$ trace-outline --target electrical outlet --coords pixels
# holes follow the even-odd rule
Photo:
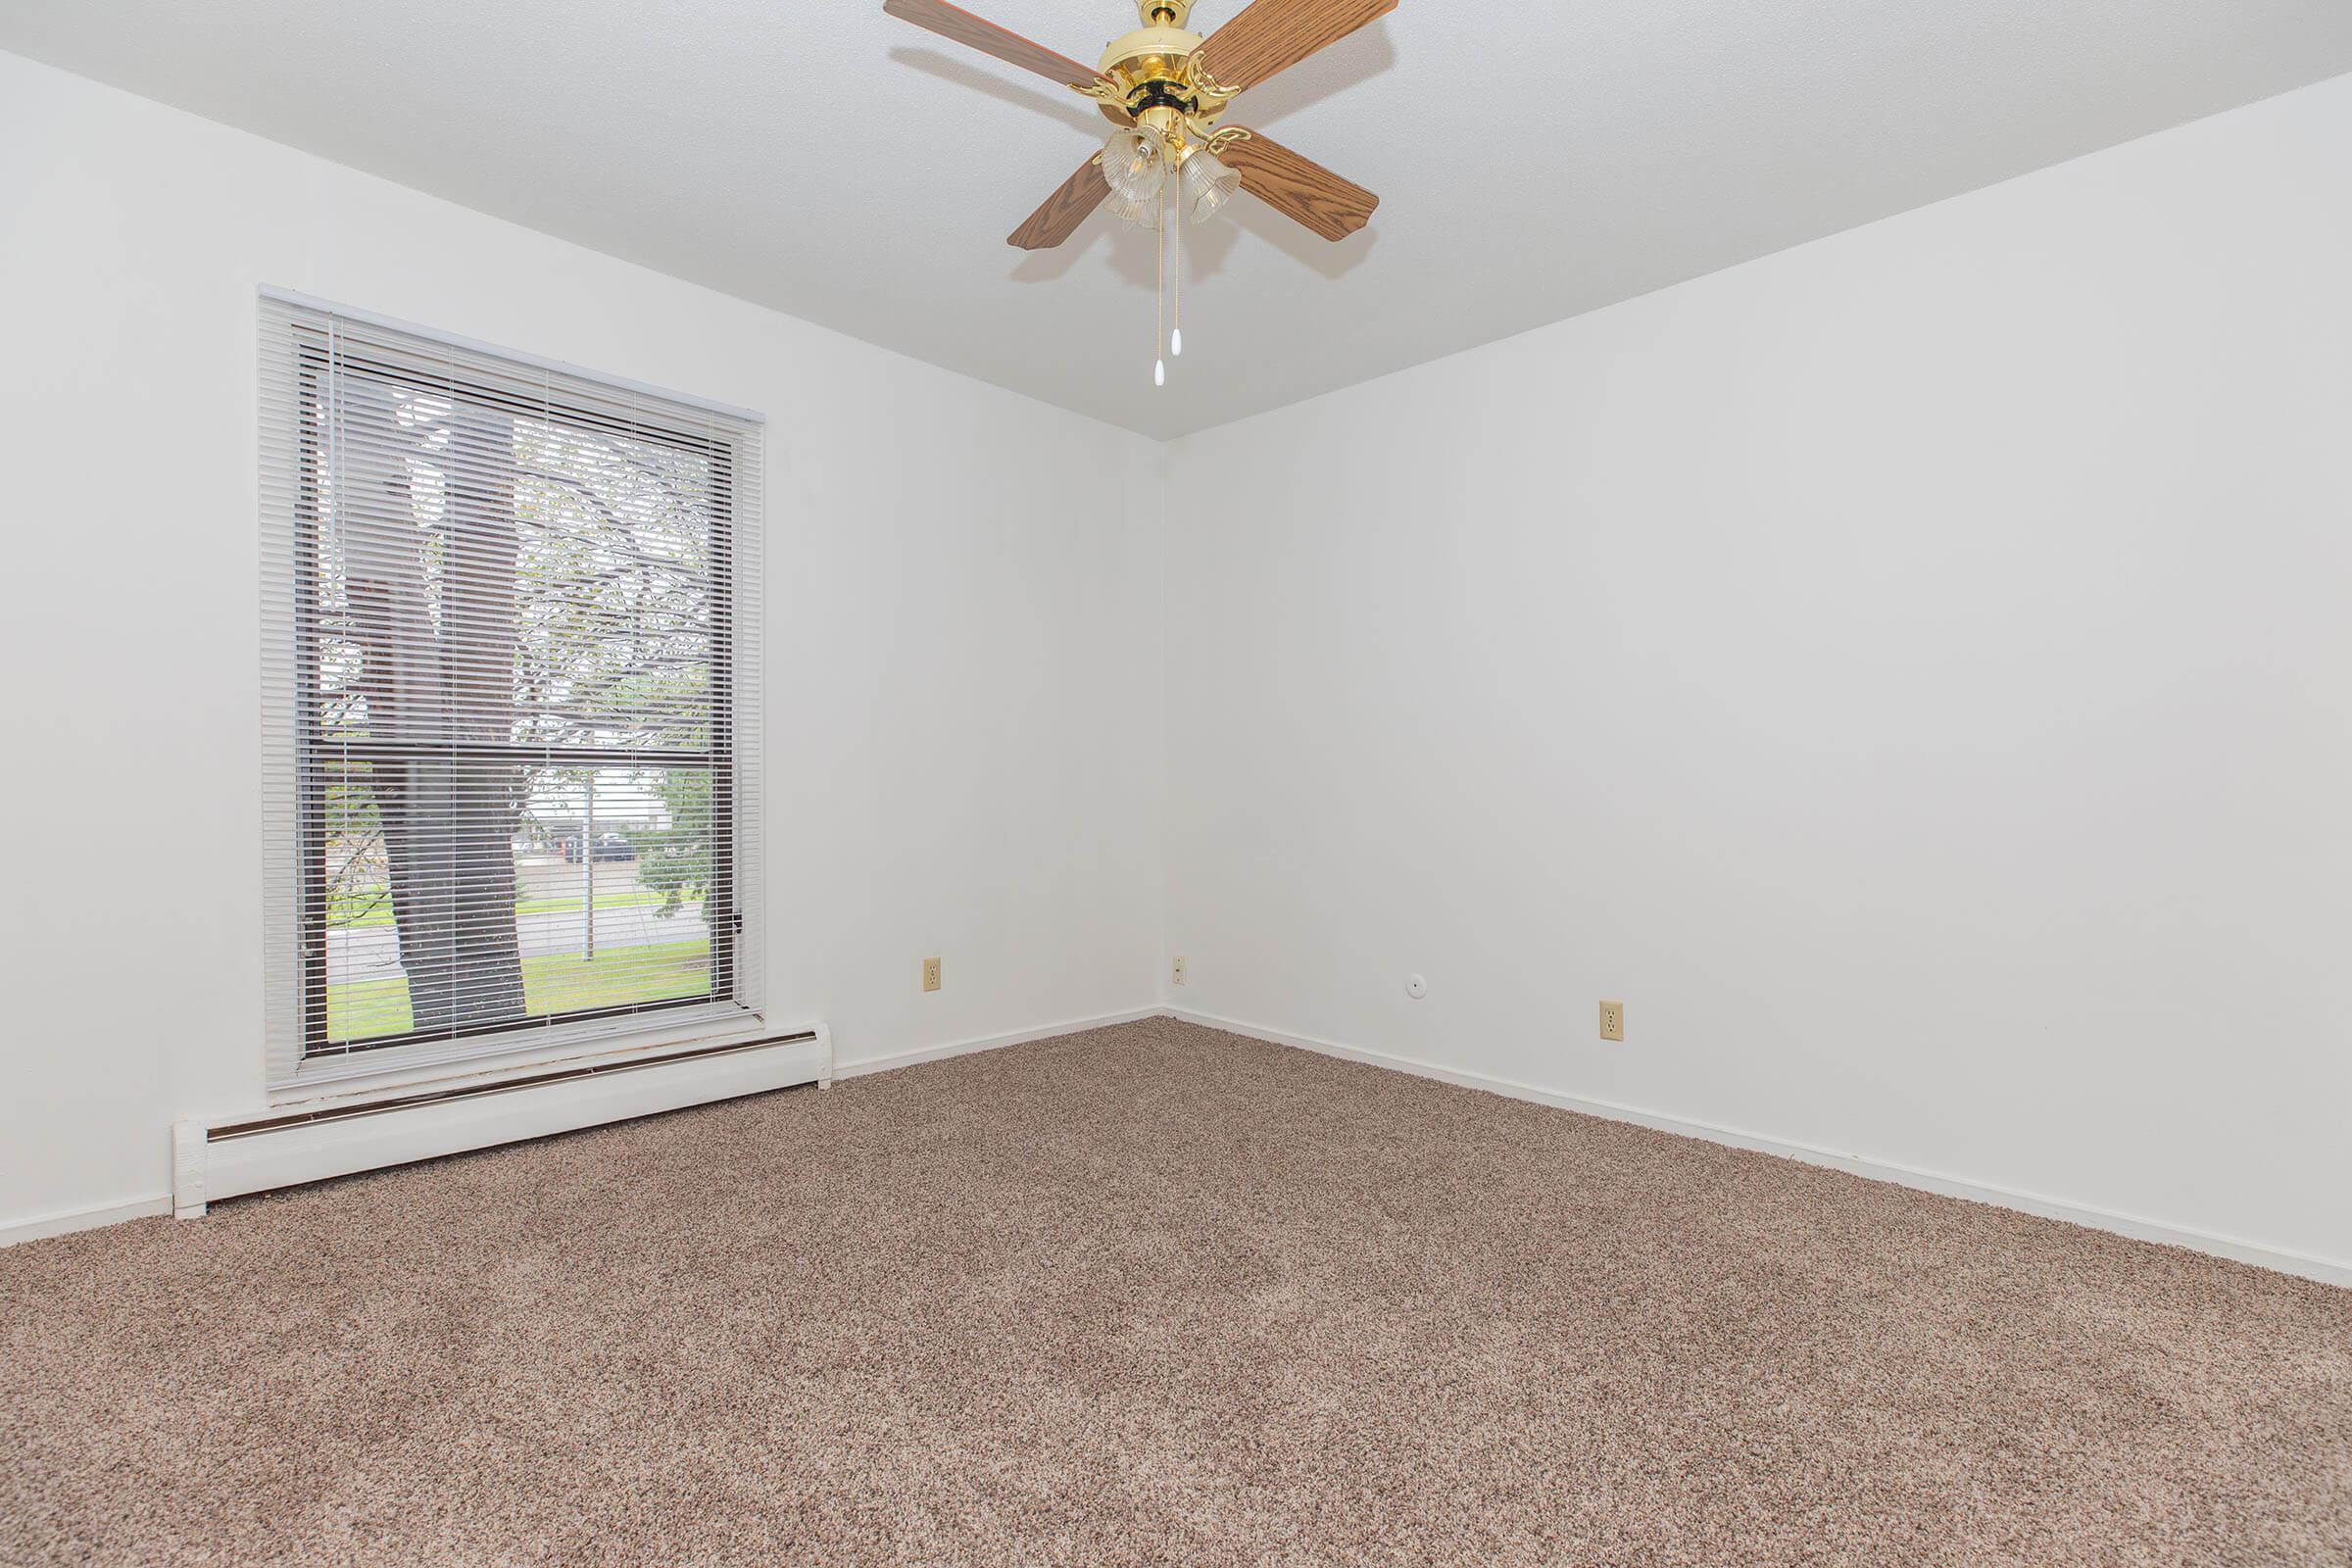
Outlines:
[[[924,959],[922,965],[922,990],[927,993],[940,991],[942,987],[942,961],[940,957],[932,956]]]
[[[1182,956],[1174,957],[1172,963],[1172,982],[1177,985],[1183,985],[1187,983],[1187,961]]]
[[[1603,1041],[1621,1042],[1625,1041],[1625,1006],[1622,1002],[1604,1001],[1599,1004],[1599,1036]]]

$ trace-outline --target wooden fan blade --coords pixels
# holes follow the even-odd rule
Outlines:
[[[1051,249],[1063,243],[1110,193],[1097,154],[1056,189],[1008,238],[1008,244],[1026,250]]]
[[[1363,227],[1380,202],[1376,195],[1255,131],[1219,147],[1216,156],[1239,174],[1243,188],[1327,240],[1338,242]]]
[[[1101,79],[1099,72],[942,0],[884,0],[885,13],[1046,77],[1077,87],[1091,86]]]
[[[1255,0],[1203,42],[1197,51],[1217,86],[1235,92],[1256,85],[1394,10],[1398,0]]]

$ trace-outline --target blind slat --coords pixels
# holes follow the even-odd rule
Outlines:
[[[269,294],[261,310],[269,1055],[273,1087],[613,1037],[757,1009],[760,994],[760,427],[754,417],[306,301]]]

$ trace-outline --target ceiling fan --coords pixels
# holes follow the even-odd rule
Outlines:
[[[1255,0],[1206,38],[1186,29],[1194,0],[1137,0],[1142,28],[1111,41],[1096,69],[1085,66],[942,0],[884,0],[885,13],[1063,84],[1096,101],[1114,128],[1107,140],[1009,236],[1009,244],[1029,251],[1058,247],[1105,201],[1126,221],[1160,232],[1164,300],[1170,202],[1183,217],[1205,221],[1239,191],[1248,191],[1328,241],[1339,241],[1364,227],[1379,197],[1253,130],[1218,124],[1235,97],[1394,10],[1398,0]],[[1182,353],[1180,313],[1169,354]],[[1165,384],[1164,362],[1157,362],[1154,379]]]

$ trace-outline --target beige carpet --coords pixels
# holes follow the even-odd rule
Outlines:
[[[1373,1564],[2341,1564],[2352,1560],[2352,1292],[1158,1021],[224,1205],[202,1224],[154,1219],[0,1252],[0,1561],[129,1563]]]

